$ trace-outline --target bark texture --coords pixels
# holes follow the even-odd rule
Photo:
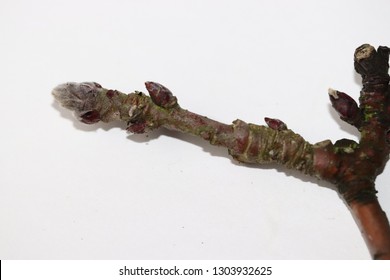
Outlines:
[[[214,145],[226,147],[230,155],[239,162],[255,164],[262,164],[274,162],[333,183],[347,204],[362,233],[372,257],[376,259],[390,259],[390,228],[386,215],[381,208],[376,196],[375,179],[382,171],[388,159],[390,148],[390,103],[388,66],[389,48],[383,47],[375,48],[367,44],[356,49],[354,56],[354,68],[362,77],[363,88],[360,94],[359,103],[345,93],[330,89],[329,96],[333,106],[339,114],[341,119],[354,126],[360,131],[361,137],[359,142],[346,139],[339,140],[334,143],[328,140],[313,144],[308,143],[304,138],[290,130],[281,120],[264,118],[268,126],[257,125],[236,120],[231,124],[224,124],[181,108],[176,97],[165,87],[160,84],[152,82],[145,83],[149,96],[141,92],[125,94],[115,90],[106,89],[96,83],[68,83],[57,86],[52,92],[55,98],[65,107],[73,111],[80,121],[91,124],[101,121],[106,122],[121,120],[127,123],[127,131],[134,133],[142,133],[161,127],[192,134],[201,137]]]

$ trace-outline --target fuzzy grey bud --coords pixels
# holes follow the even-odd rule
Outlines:
[[[96,109],[96,98],[103,89],[98,83],[90,82],[78,83],[71,82],[59,85],[53,89],[52,94],[59,103],[64,107],[68,109],[73,111],[80,120],[85,123],[89,124],[98,122],[100,119],[99,113]]]

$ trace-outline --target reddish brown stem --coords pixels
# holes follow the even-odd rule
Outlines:
[[[389,222],[379,203],[376,198],[368,203],[360,203],[355,201],[350,204],[350,208],[354,218],[359,227],[364,238],[370,253],[373,259],[390,260],[390,229]]]

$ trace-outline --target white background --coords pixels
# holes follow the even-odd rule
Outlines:
[[[128,92],[144,89],[143,81],[151,80],[164,84],[177,96],[182,107],[226,123],[237,118],[262,125],[264,116],[280,118],[292,129],[313,143],[327,139],[358,138],[357,130],[340,121],[329,104],[327,89],[331,87],[345,92],[358,99],[361,79],[353,71],[353,52],[360,44],[390,45],[390,1],[211,1],[88,1],[0,0],[0,96],[1,100],[0,177],[0,259],[366,259],[370,257],[359,231],[343,202],[329,185],[280,167],[250,168],[234,163],[224,150],[187,135],[160,130],[145,136],[130,136],[117,124],[82,125],[74,120],[72,114],[56,105],[50,93],[57,84],[69,81],[97,81],[105,87]],[[380,201],[385,211],[390,212],[389,167],[377,180]]]

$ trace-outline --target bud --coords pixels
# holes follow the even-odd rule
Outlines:
[[[154,82],[145,82],[145,85],[149,93],[152,100],[155,104],[164,108],[171,108],[177,105],[177,99],[171,92],[171,91],[162,85]]]
[[[92,111],[88,111],[80,115],[80,121],[87,124],[92,124],[96,123],[100,121],[100,115],[98,111],[96,110],[90,110]]]
[[[345,93],[337,91],[338,90],[329,89],[328,92],[333,108],[337,111],[341,119],[342,119],[350,123],[352,123],[359,113],[359,108],[355,100],[351,97]]]
[[[287,130],[287,125],[282,121],[278,119],[276,119],[265,117],[264,119],[268,126],[272,129],[280,131],[285,130]]]
[[[358,73],[362,75],[364,80],[367,76],[372,76],[381,77],[384,79],[384,83],[388,84],[388,70],[389,66],[388,64],[390,49],[387,47],[380,46],[376,51],[374,47],[367,44],[365,44],[356,49],[354,56],[354,61],[355,69]]]
[[[99,84],[92,82],[76,83],[68,83],[62,84],[53,89],[52,93],[55,98],[62,106],[75,112],[77,116],[81,116],[87,113],[86,118],[90,117],[92,111],[96,110],[97,101],[97,97],[103,90]],[[96,113],[93,114],[96,116]]]
[[[128,128],[127,126],[127,131],[133,133],[138,134],[142,134],[146,132],[147,127],[146,122],[141,120],[142,121],[132,122],[134,123],[129,123]]]

